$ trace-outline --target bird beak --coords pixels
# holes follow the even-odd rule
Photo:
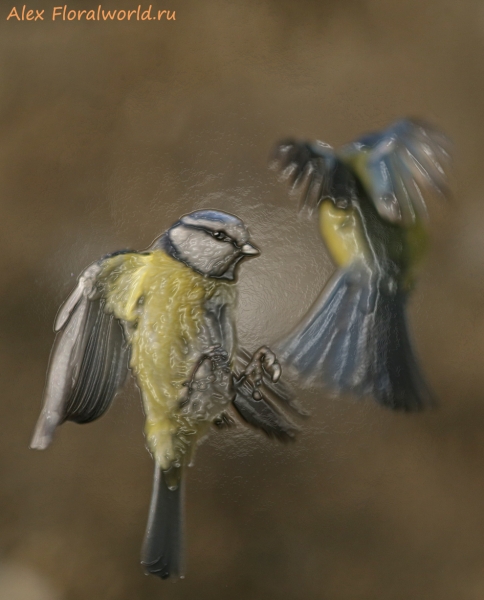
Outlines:
[[[241,248],[241,252],[245,255],[250,256],[254,256],[260,254],[260,251],[256,247],[249,243],[245,243]]]

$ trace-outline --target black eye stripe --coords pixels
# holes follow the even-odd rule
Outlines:
[[[239,248],[240,246],[239,242],[226,233],[224,230],[211,230],[204,227],[192,225],[185,225],[185,227],[198,230],[203,231],[216,239],[234,244],[236,248]]]

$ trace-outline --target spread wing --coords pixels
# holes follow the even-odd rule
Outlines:
[[[111,314],[105,312],[105,301],[99,289],[99,278],[102,271],[104,260],[89,266],[80,277],[77,286],[58,313],[55,324],[57,335],[49,366],[42,410],[37,423],[30,446],[35,449],[44,449],[50,444],[56,427],[67,420],[83,423],[94,421],[105,413],[117,392],[125,380],[128,368],[128,349],[124,339],[121,323]]]
[[[339,155],[352,165],[381,217],[393,223],[411,224],[419,218],[427,218],[426,199],[435,192],[446,199],[450,194],[446,172],[450,163],[450,142],[444,135],[429,125],[417,120],[404,119],[397,122],[384,131],[368,135],[344,147]]]
[[[275,145],[270,167],[280,173],[281,178],[287,182],[292,193],[299,198],[299,212],[307,211],[309,217],[324,199],[329,198],[333,200],[335,204],[344,208],[347,204],[356,194],[356,186],[354,176],[346,166],[336,155],[333,149],[328,145],[319,141],[313,143],[289,139]]]
[[[450,142],[444,135],[429,125],[417,120],[403,119],[383,131],[364,136],[335,153],[331,147],[324,143],[289,140],[277,143],[271,164],[289,184],[291,191],[300,196],[300,209],[306,209],[311,214],[324,198],[331,198],[337,205],[344,209],[357,193],[356,175],[382,218],[391,222],[407,225],[427,216],[426,200],[434,192],[443,197],[450,197],[450,192],[446,173],[450,164]]]

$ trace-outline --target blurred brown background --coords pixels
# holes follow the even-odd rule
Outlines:
[[[407,0],[388,2],[381,0],[170,0],[169,4],[153,0],[154,8],[177,10],[175,23],[21,23],[4,21],[12,5],[4,3],[0,16],[1,387],[0,416],[0,600],[294,599],[325,600],[481,600],[484,596],[484,221],[482,147],[484,136],[484,5],[476,0]],[[275,340],[311,303],[332,270],[314,224],[296,221],[295,205],[265,165],[274,140],[290,135],[320,138],[335,146],[404,115],[418,115],[439,125],[455,141],[455,200],[444,209],[432,206],[433,247],[412,302],[411,322],[423,367],[440,400],[440,409],[420,415],[395,415],[372,404],[307,394],[300,397],[313,415],[298,443],[283,448],[250,431],[212,435],[199,450],[187,489],[187,579],[175,584],[144,576],[138,561],[151,488],[152,461],[144,447],[140,401],[132,383],[104,418],[89,426],[65,425],[47,453],[28,451],[29,438],[39,410],[56,311],[83,267],[110,250],[145,247],[180,215],[200,206],[225,209],[245,219],[264,254],[241,269],[238,322],[241,341],[249,348]],[[136,8],[137,2],[105,2],[104,8]],[[97,8],[97,4],[70,1],[69,8]],[[52,13],[48,1],[28,5]]]

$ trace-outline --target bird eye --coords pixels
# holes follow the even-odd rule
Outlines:
[[[226,242],[230,242],[232,241],[230,237],[228,237],[224,232],[218,231],[216,231],[212,233],[212,236],[218,240]]]

